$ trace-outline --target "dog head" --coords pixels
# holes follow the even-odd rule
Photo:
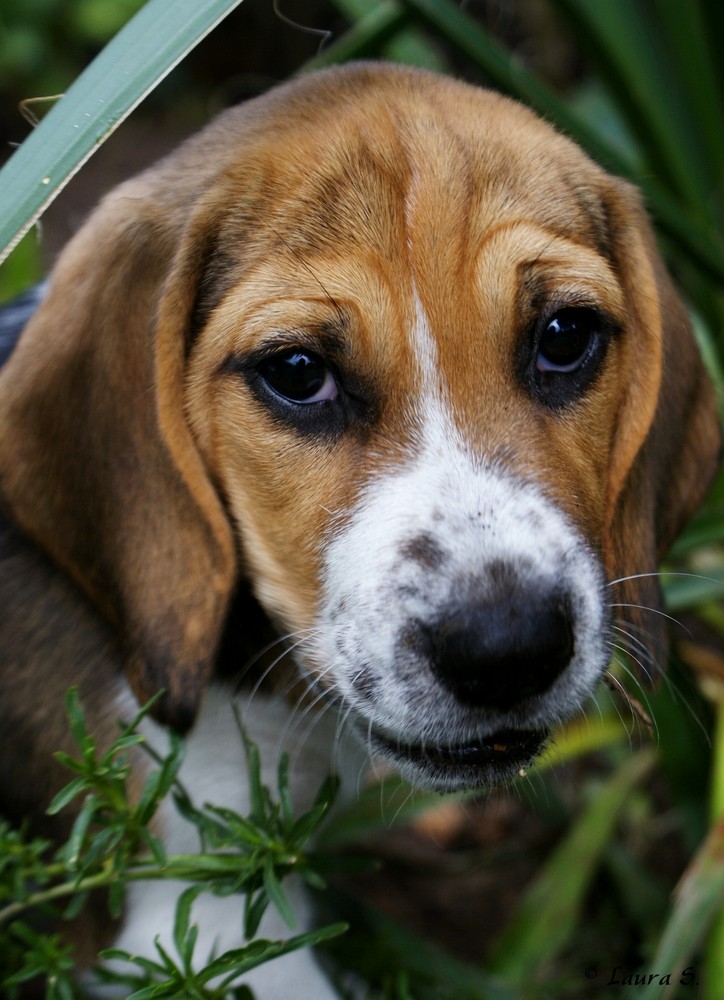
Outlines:
[[[363,64],[313,75],[227,113],[161,164],[112,193],[64,251],[46,296],[0,380],[2,494],[18,524],[74,578],[122,637],[130,680],[140,700],[166,689],[156,713],[181,729],[189,725],[210,674],[233,588],[244,581],[280,631],[289,635],[302,674],[349,718],[371,744],[415,780],[446,787],[480,784],[512,772],[535,753],[552,726],[575,713],[594,689],[612,654],[618,619],[639,661],[661,658],[658,606],[657,561],[698,502],[713,471],[719,443],[714,400],[681,306],[662,267],[639,196],[526,109],[499,96],[418,71]]]

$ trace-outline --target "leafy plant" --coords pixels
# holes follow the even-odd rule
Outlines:
[[[79,798],[83,801],[67,841],[53,853],[47,840],[25,838],[22,832],[0,824],[0,958],[8,997],[13,997],[19,984],[45,976],[47,998],[77,997],[72,955],[57,934],[43,934],[34,928],[38,915],[67,920],[80,913],[93,889],[107,889],[111,915],[120,915],[126,885],[134,880],[170,879],[191,884],[179,897],[173,934],[175,957],[157,940],[157,960],[143,959],[114,949],[101,954],[102,959],[122,960],[137,971],[116,972],[104,967],[97,973],[104,982],[125,985],[135,1000],[147,997],[217,999],[227,996],[249,970],[280,955],[327,940],[345,929],[340,923],[281,941],[254,940],[265,911],[271,902],[291,928],[295,919],[281,882],[291,871],[317,889],[325,884],[308,846],[332,804],[337,784],[331,779],[325,782],[309,812],[295,817],[288,785],[288,758],[280,758],[277,799],[262,782],[258,749],[239,728],[247,759],[251,812],[246,818],[226,808],[193,804],[177,777],[185,748],[180,736],[170,733],[168,754],[161,758],[145,742],[137,727],[153,703],[146,705],[105,752],[99,753],[95,738],[88,730],[75,688],[70,690],[66,704],[71,730],[80,752],[78,757],[58,753],[58,759],[77,776],[55,796],[47,812],[54,815]],[[212,958],[195,955],[197,931],[191,920],[193,904],[201,893],[243,896],[243,931],[247,944]],[[198,830],[200,850],[193,855],[168,855],[150,825],[162,802],[171,797],[182,818]],[[157,761],[136,800],[129,792],[129,752],[141,747]]]

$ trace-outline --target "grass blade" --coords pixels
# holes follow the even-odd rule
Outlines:
[[[509,982],[523,983],[564,948],[579,922],[584,897],[612,835],[621,809],[635,786],[649,770],[654,760],[654,755],[646,750],[626,761],[607,782],[557,847],[523,900],[504,932],[489,967]]]
[[[652,963],[652,968],[684,968],[724,906],[724,820],[720,820],[711,830],[701,849],[695,857],[677,890],[674,908],[660,940],[657,952]],[[711,996],[720,995],[714,992],[721,986],[720,982],[710,984]],[[666,989],[662,996],[671,997],[677,984],[673,984],[672,990]]]
[[[19,148],[0,172],[0,263],[79,168],[144,98],[205,35],[242,0],[149,0],[93,61]]]
[[[684,70],[674,58],[683,51],[682,39],[693,37],[693,25],[685,24],[679,26],[679,44],[673,49],[668,47],[659,21],[648,4],[633,4],[625,0],[611,0],[603,5],[594,0],[555,0],[555,4],[563,13],[599,69],[600,74],[611,89],[647,154],[649,164],[655,165],[658,176],[664,176],[675,192],[704,213],[710,191],[709,158],[703,146],[699,116],[693,115],[681,93],[685,90]],[[679,14],[686,16],[686,12],[679,7]]]

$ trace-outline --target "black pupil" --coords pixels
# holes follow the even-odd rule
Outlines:
[[[549,322],[544,331],[539,344],[539,353],[542,360],[548,366],[559,369],[569,369],[582,360],[586,353],[595,331],[595,314],[589,309],[568,309],[556,314]]]
[[[321,360],[314,356],[297,350],[290,350],[279,354],[265,361],[259,369],[262,376],[275,391],[286,398],[295,401],[304,401],[314,396],[322,388],[328,371]]]

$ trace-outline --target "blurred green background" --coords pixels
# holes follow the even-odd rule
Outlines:
[[[724,510],[722,479],[667,561],[665,582],[669,611],[680,622],[667,678],[655,692],[632,690],[634,705],[602,691],[596,712],[560,735],[557,758],[546,761],[522,784],[481,801],[434,803],[388,780],[382,790],[373,787],[327,834],[330,852],[353,842],[383,859],[381,875],[341,881],[323,903],[349,915],[354,928],[335,952],[340,963],[366,978],[371,996],[407,998],[578,998],[617,995],[627,975],[671,974],[671,986],[651,985],[657,996],[724,998]],[[724,386],[724,7],[719,0],[476,0],[460,4],[439,0],[245,0],[155,90],[64,190],[43,218],[0,267],[0,302],[38,280],[100,193],[165,151],[219,110],[311,66],[358,56],[381,57],[427,66],[519,96],[575,138],[608,168],[635,180],[644,190],[668,263],[687,299],[700,343],[722,399]],[[19,105],[42,118],[47,105],[33,100],[63,93],[97,52],[143,4],[138,0],[2,0],[0,7],[0,163],[32,129]],[[654,719],[653,735],[641,720],[645,713]]]

